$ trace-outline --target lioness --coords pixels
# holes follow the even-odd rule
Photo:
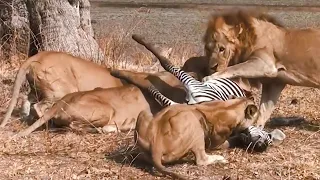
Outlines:
[[[213,15],[208,25],[204,38],[206,54],[209,59],[209,68],[213,68],[217,67],[218,72],[204,78],[203,81],[216,78],[234,78],[238,77],[255,79],[262,83],[262,95],[260,105],[260,115],[257,121],[257,125],[263,128],[266,122],[270,117],[277,101],[286,84],[297,86],[320,87],[320,60],[317,49],[320,44],[320,30],[316,29],[289,29],[280,25],[268,15],[261,14],[247,13],[240,11]]]
[[[17,136],[27,136],[50,119],[54,119],[55,124],[62,126],[68,126],[73,129],[91,132],[96,131],[98,127],[102,127],[103,132],[127,131],[135,128],[136,119],[141,111],[150,109],[149,105],[140,90],[140,89],[132,85],[126,85],[126,86],[103,89],[104,88],[99,88],[89,91],[76,92],[68,94],[58,101],[50,108],[46,111],[42,117],[25,130],[18,133]]]
[[[1,124],[2,127],[6,125],[11,115],[18,98],[20,89],[22,84],[26,78],[31,86],[31,90],[26,101],[24,100],[22,113],[25,117],[29,116],[31,103],[33,104],[36,111],[36,116],[41,117],[46,109],[53,103],[67,94],[74,92],[92,90],[97,87],[105,88],[122,86],[123,82],[115,77],[111,76],[109,70],[92,62],[61,52],[53,52],[48,51],[44,52],[41,52],[29,58],[20,68],[15,81],[12,98],[5,116]],[[157,88],[161,89],[166,88],[174,88],[180,86],[180,81],[176,80],[170,73],[164,72],[160,72],[156,73],[135,73],[133,77],[142,78],[149,78],[145,80],[157,84]],[[205,67],[207,60],[205,60],[194,57],[191,61],[187,60],[182,69],[184,69],[189,72],[194,70],[193,74],[198,77],[202,77],[209,74],[204,74],[195,67]],[[178,98],[185,95],[182,90]],[[160,54],[167,54],[163,50]],[[38,101],[39,99],[41,101],[35,104],[34,103]]]
[[[126,85],[121,87],[107,88],[99,88],[89,91],[76,92],[68,94],[58,101],[50,108],[46,111],[42,117],[25,130],[18,133],[17,136],[27,136],[50,119],[54,119],[55,124],[62,126],[68,126],[73,129],[91,132],[98,130],[95,128],[103,127],[101,131],[105,132],[126,131],[135,128],[136,120],[141,111],[150,109],[149,105],[138,87],[131,85]]]
[[[28,96],[28,100],[24,102],[23,108],[24,106],[23,114],[28,117],[30,110],[30,104],[36,102],[38,98],[42,101],[34,105],[35,110],[39,117],[42,117],[43,112],[49,105],[67,94],[74,92],[92,90],[97,87],[106,88],[122,86],[123,84],[120,80],[110,75],[110,73],[107,69],[92,62],[61,52],[56,52],[44,51],[46,52],[41,52],[29,58],[20,68],[17,74],[13,90],[13,95],[4,119],[1,124],[1,127],[5,126],[10,117],[15,105],[16,105],[22,83],[27,79],[31,87],[31,91]]]
[[[224,143],[231,134],[233,130],[241,131],[249,127],[253,122],[257,116],[257,108],[252,100],[245,98],[230,99],[232,100],[206,102],[199,104],[190,105],[180,104],[169,106],[162,110],[153,117],[151,113],[144,111],[140,114],[137,121],[135,138],[139,147],[144,153],[147,159],[152,159],[154,165],[160,172],[178,179],[184,179],[184,177],[165,168],[162,164],[174,161],[184,156],[187,152],[191,150],[195,156],[197,165],[207,165],[222,162],[227,162],[221,155],[208,155],[204,149],[212,149]]]
[[[96,88],[90,91],[84,91],[67,94],[55,103],[52,108],[45,112],[41,118],[28,128],[17,135],[22,136],[26,136],[32,132],[50,119],[53,119],[56,125],[61,126],[68,126],[74,129],[84,130],[90,132],[96,129],[96,127],[103,127],[104,132],[111,132],[116,130],[116,123],[118,129],[123,131],[128,130],[129,127],[134,128],[138,114],[143,110],[147,110],[154,114],[160,111],[162,108],[147,91],[147,93],[132,85],[125,85],[120,87],[106,88]],[[165,94],[178,102],[183,102],[185,98],[185,91],[178,80],[171,76],[166,72],[159,72],[154,74],[148,73],[141,73],[122,70],[122,73],[146,85],[155,85]]]

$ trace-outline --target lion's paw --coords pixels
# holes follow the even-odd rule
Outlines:
[[[106,134],[111,133],[118,132],[118,129],[116,125],[107,125],[102,128],[102,132]]]
[[[222,78],[224,78],[224,76],[223,76],[218,73],[215,73],[209,76],[205,76],[202,80],[202,82],[205,82],[211,80]]]
[[[203,78],[202,81],[202,82],[206,82],[206,81],[214,79],[214,78],[210,76],[207,76]]]
[[[197,165],[203,166],[206,166],[211,164],[222,163],[228,163],[228,162],[223,156],[217,155],[208,155],[205,157],[207,158],[201,161],[199,161],[198,160]]]
[[[217,155],[208,155],[208,162],[211,162],[208,164],[223,163],[228,163],[228,162],[223,156]]]

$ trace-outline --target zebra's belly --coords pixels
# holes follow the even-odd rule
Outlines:
[[[191,98],[188,99],[192,100],[192,98],[194,102],[198,103],[206,101],[219,100],[223,100],[222,96],[221,98],[221,93],[217,91],[214,89],[206,87],[202,87],[204,88],[193,88],[189,90],[190,94],[189,92]]]
[[[192,100],[188,102],[188,105],[196,104],[204,102],[214,101],[212,99],[206,98],[208,99],[203,98],[202,99]]]

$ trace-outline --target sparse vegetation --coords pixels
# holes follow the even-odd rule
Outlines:
[[[78,134],[70,131],[54,132],[39,131],[32,133],[30,137],[10,140],[9,136],[27,126],[18,120],[20,116],[16,115],[5,128],[1,130],[0,142],[0,161],[1,179],[28,179],[41,178],[64,179],[126,179],[130,178],[135,179],[156,179],[160,178],[150,174],[150,166],[142,163],[131,163],[132,157],[120,156],[116,160],[106,159],[104,155],[126,149],[121,148],[127,143],[133,144],[132,133],[119,135],[111,134]],[[197,167],[191,162],[172,166],[175,170],[195,178],[208,177],[221,180],[223,176],[230,176],[234,178],[247,179],[319,179],[320,165],[320,140],[319,121],[320,95],[319,90],[311,88],[287,87],[273,116],[304,116],[309,124],[292,127],[282,127],[287,136],[285,142],[277,147],[270,147],[267,152],[260,154],[254,154],[238,149],[216,152],[227,158],[230,163],[225,166],[220,165],[204,167]],[[155,64],[154,57],[149,53],[134,46],[129,47],[123,39],[112,35],[106,37],[99,37],[98,41],[106,56],[106,64],[110,64],[111,59],[119,59],[112,64],[112,67],[130,69],[141,71]],[[16,72],[20,64],[15,61],[11,65],[1,60],[1,98],[1,117],[2,119],[11,96],[11,90]],[[184,47],[174,46],[170,57],[177,64],[181,64],[189,57],[196,54],[184,54],[191,51]]]
[[[133,144],[133,133],[109,134],[80,134],[68,131],[57,132],[39,131],[32,133],[29,137],[12,140],[9,137],[27,126],[19,121],[19,115],[15,114],[8,125],[0,130],[0,179],[161,179],[167,179],[152,175],[151,166],[144,163],[131,161],[136,157],[125,156],[123,152],[131,151],[125,148],[127,143]],[[239,149],[235,149],[224,151],[216,151],[216,153],[224,156],[229,160],[229,164],[204,167],[196,167],[193,162],[178,164],[170,167],[183,174],[198,179],[222,179],[227,177],[245,179],[320,179],[320,90],[318,89],[288,86],[283,93],[272,117],[283,116],[305,116],[307,123],[293,127],[280,127],[285,133],[287,137],[283,143],[276,147],[270,147],[267,152],[255,154]],[[105,36],[97,36],[98,42],[105,55],[105,64],[113,68],[128,69],[152,72],[161,70],[151,54],[137,45],[128,45],[126,38],[132,34],[115,32]],[[26,54],[12,55],[10,63],[0,58],[0,97],[0,108],[1,112],[0,117],[2,119],[11,96],[11,90],[17,70],[25,58]],[[192,51],[192,47],[187,45],[173,45],[171,54],[169,56],[174,63],[180,65],[190,57],[198,54]],[[107,159],[105,155],[116,151],[121,155],[116,158]],[[165,52],[169,47],[163,47]],[[25,92],[28,89],[26,84]],[[187,157],[188,160],[193,160]]]

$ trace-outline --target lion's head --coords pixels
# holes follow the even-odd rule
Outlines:
[[[209,21],[206,32],[204,36],[203,40],[205,47],[205,51],[206,55],[209,59],[209,68],[211,73],[223,70],[227,67],[236,64],[241,63],[246,56],[250,55],[257,39],[255,29],[252,25],[253,19],[256,19],[270,22],[274,24],[279,25],[273,18],[263,14],[259,14],[255,12],[245,13],[242,11],[238,11],[236,12],[229,12],[222,14],[217,14],[213,15]]]

